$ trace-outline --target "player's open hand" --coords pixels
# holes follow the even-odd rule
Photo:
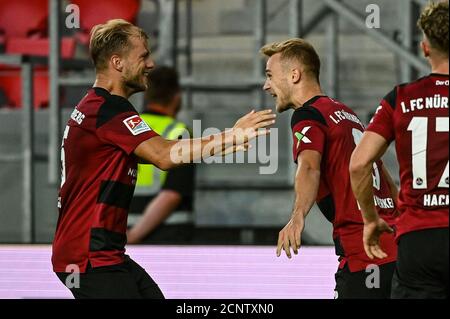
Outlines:
[[[233,145],[223,149],[222,152],[221,152],[216,155],[220,155],[223,157],[224,157],[229,154],[239,152],[239,151],[246,152],[253,147],[252,146],[252,145],[247,142],[239,145]]]
[[[288,258],[291,258],[291,247],[295,255],[298,255],[298,250],[301,245],[301,234],[304,228],[304,220],[303,216],[294,215],[288,223],[279,233],[277,248],[277,257],[280,257],[282,248],[284,250]]]
[[[239,119],[234,125],[233,130],[237,138],[237,140],[241,140],[241,143],[246,142],[257,136],[261,135],[265,135],[269,133],[268,129],[260,130],[274,124],[275,120],[276,114],[272,114],[272,110],[269,109],[256,112],[253,110]]]
[[[393,233],[393,229],[382,219],[380,218],[372,222],[368,222],[364,224],[363,235],[363,240],[364,248],[366,253],[370,259],[379,258],[381,259],[387,257],[387,254],[381,249],[380,244],[380,237],[383,232]]]

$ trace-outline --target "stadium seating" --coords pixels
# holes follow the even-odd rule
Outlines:
[[[47,37],[48,17],[48,0],[18,0],[14,1],[4,0],[0,0],[0,45],[3,49],[3,54],[25,55],[45,57],[49,55],[49,38]],[[0,65],[0,87],[7,99],[7,106],[14,107],[21,107],[21,75],[19,66],[15,67]],[[48,71],[46,67],[34,67],[34,107],[44,107],[48,105],[49,99],[49,94],[48,90],[49,84]],[[71,58],[74,56],[76,43],[74,38],[63,38],[61,44],[61,54],[63,58]]]
[[[13,108],[19,108],[22,106],[21,95],[22,94],[21,87],[21,69],[17,67],[0,66],[0,89],[4,92],[7,99],[6,106]],[[47,107],[49,102],[49,80],[47,67],[37,66],[34,69],[33,83],[34,87],[33,96],[33,104],[36,109]]]
[[[71,3],[76,4],[80,10],[80,15],[81,31],[76,36],[78,41],[86,46],[89,41],[89,33],[92,27],[98,24],[103,23],[111,19],[120,18],[135,23],[140,7],[140,0],[119,1],[101,0],[71,0]]]
[[[0,28],[1,32],[5,37],[26,38],[35,35],[45,36],[47,27],[48,7],[48,0],[18,0],[14,1],[6,0],[0,0]]]
[[[4,50],[6,54],[15,54],[39,56],[48,56],[49,52],[49,40],[47,36],[48,16],[48,0],[20,0],[14,1],[0,0],[0,42],[5,48]],[[69,58],[73,57],[75,50],[75,42],[73,38],[63,38],[61,51],[63,58]]]

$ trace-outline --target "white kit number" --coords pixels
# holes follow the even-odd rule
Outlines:
[[[66,126],[63,136],[61,148],[61,166],[62,164],[61,173],[61,187],[60,185],[61,189],[66,180],[66,173],[65,156],[64,143],[68,136],[69,131],[70,127],[68,126]]]
[[[428,117],[413,117],[408,127],[408,131],[412,131],[412,162],[413,184],[413,189],[428,189],[427,162],[428,127]],[[449,117],[436,117],[436,132],[449,132]],[[449,161],[447,164],[441,177],[439,182],[438,187],[443,188],[449,188],[448,177],[449,179]]]
[[[373,175],[372,173],[373,179],[373,187],[378,190],[380,190],[381,184],[380,180],[380,176],[379,169],[376,163],[374,161],[373,166]],[[352,133],[354,140],[355,145],[358,145],[362,138],[363,134],[364,133],[360,130],[353,128],[352,131]]]

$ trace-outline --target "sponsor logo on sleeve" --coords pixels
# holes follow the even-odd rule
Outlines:
[[[297,138],[297,149],[299,146],[301,141],[302,142],[307,144],[311,143],[311,141],[306,135],[306,134],[311,127],[309,126],[308,126],[304,128],[303,129],[301,132],[302,133],[298,132],[295,133],[295,137]]]
[[[146,122],[142,120],[139,115],[134,115],[130,117],[129,117],[123,121],[123,122],[130,132],[135,136],[148,131],[151,131],[151,129],[147,124]]]

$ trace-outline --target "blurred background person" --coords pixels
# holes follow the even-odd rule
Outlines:
[[[163,171],[151,164],[138,164],[138,175],[135,194],[131,206],[131,214],[129,218],[129,225],[132,226],[127,233],[127,244],[136,244],[145,242],[190,243],[194,230],[193,217],[193,206],[195,182],[195,165],[191,164],[173,169],[169,171]],[[147,103],[144,111],[141,115],[142,119],[154,129],[157,133],[166,138],[173,140],[181,138],[189,138],[191,134],[185,124],[176,119],[182,105],[182,94],[177,71],[173,68],[166,66],[160,66],[151,71],[149,75],[150,86],[146,93],[146,99]]]

